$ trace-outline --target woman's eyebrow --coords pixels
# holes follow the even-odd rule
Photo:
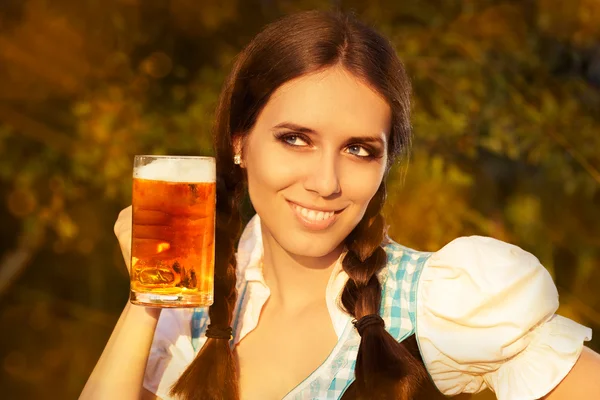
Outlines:
[[[349,138],[345,141],[347,144],[358,143],[363,143],[367,144],[372,143],[380,145],[381,147],[385,147],[385,140],[381,137],[377,136],[354,136]]]
[[[383,147],[385,147],[385,139],[380,136],[353,136],[345,140],[345,143],[349,144],[354,143],[373,143],[378,144]],[[317,134],[317,131],[313,130],[313,129],[289,122],[283,122],[274,126],[274,129],[285,128],[296,132],[308,134]]]
[[[274,126],[274,129],[279,128],[285,128],[301,133],[311,134],[315,134],[318,133],[314,130],[310,128],[299,125],[289,122],[283,122]]]

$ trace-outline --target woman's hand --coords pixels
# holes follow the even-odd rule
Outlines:
[[[132,206],[129,206],[121,211],[115,223],[114,228],[114,232],[119,242],[122,252],[128,271],[130,270],[131,256],[132,225]]]

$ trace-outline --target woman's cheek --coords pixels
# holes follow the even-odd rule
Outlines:
[[[349,164],[345,165],[343,176],[341,183],[342,191],[345,192],[345,195],[360,203],[367,203],[375,194],[383,178],[384,168],[380,165],[373,162],[369,163],[365,162],[357,162],[352,160],[348,160]]]
[[[255,171],[263,177],[262,181],[269,182],[278,188],[287,186],[293,183],[293,180],[298,178],[298,175],[303,171],[299,168],[304,164],[302,158],[292,152],[287,152],[280,149],[273,149],[272,151],[261,154],[257,154],[254,161],[257,167]]]
[[[264,201],[268,203],[274,201],[274,198],[270,197],[302,180],[301,174],[302,174],[300,157],[291,155],[279,146],[270,146],[265,146],[257,147],[250,152],[251,158],[248,159],[247,168],[249,188],[251,196],[256,202]]]

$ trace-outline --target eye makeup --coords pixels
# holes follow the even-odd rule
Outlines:
[[[372,145],[371,142],[375,143],[379,143],[383,142],[375,138],[366,138],[354,137],[347,140],[344,149],[346,153],[360,159],[367,160],[381,158],[383,154],[382,146]],[[312,146],[312,142],[308,136],[302,133],[296,132],[285,131],[274,133],[274,137],[285,146],[300,149]],[[357,153],[365,152],[367,154],[357,154]]]

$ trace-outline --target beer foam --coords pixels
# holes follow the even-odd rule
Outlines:
[[[176,158],[160,157],[147,164],[134,169],[134,178],[172,182],[189,182],[193,183],[208,182],[215,182],[215,175],[216,169],[215,160],[211,158]]]

